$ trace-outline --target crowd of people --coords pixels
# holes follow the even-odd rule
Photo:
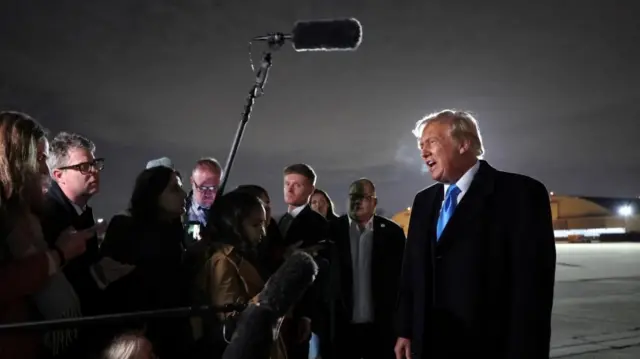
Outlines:
[[[415,132],[423,159],[436,183],[415,196],[408,238],[397,224],[376,214],[377,199],[375,183],[360,177],[344,188],[349,198],[347,215],[337,216],[328,193],[316,187],[317,173],[305,163],[291,164],[282,171],[284,201],[288,209],[282,217],[271,214],[271,194],[258,184],[244,184],[216,198],[223,171],[217,159],[198,159],[188,177],[177,171],[169,158],[152,159],[137,177],[127,208],[105,222],[94,218],[89,202],[100,190],[100,173],[106,166],[92,141],[77,133],[63,132],[49,138],[43,127],[25,113],[0,112],[0,230],[0,324],[82,317],[205,305],[220,307],[234,305],[236,309],[209,316],[140,318],[97,325],[30,331],[0,332],[0,358],[219,358],[232,337],[241,306],[250,304],[289,255],[302,250],[313,256],[319,270],[315,282],[278,323],[270,357],[276,359],[461,358],[479,354],[499,358],[548,358],[555,253],[547,193],[543,185],[531,178],[495,170],[482,159],[483,147],[475,118],[464,112],[444,111],[419,120]],[[187,180],[192,191],[184,190]]]

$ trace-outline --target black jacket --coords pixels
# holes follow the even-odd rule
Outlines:
[[[49,245],[53,246],[62,232],[71,226],[77,230],[90,228],[95,225],[92,209],[88,206],[80,216],[74,207],[55,181],[52,181],[50,188],[45,197],[44,206],[41,216],[41,223],[45,239]],[[103,305],[102,303],[103,295],[90,271],[90,267],[101,259],[97,237],[93,237],[87,241],[85,253],[69,261],[64,268],[64,273],[78,295],[82,306],[83,316],[101,314]]]
[[[398,316],[400,336],[411,340],[413,359],[489,357],[497,359],[540,359],[549,357],[556,251],[548,191],[540,182],[526,176],[498,171],[482,160],[478,171],[440,237],[436,242],[436,226],[444,194],[443,184],[436,184],[418,193],[413,203],[401,280]]]

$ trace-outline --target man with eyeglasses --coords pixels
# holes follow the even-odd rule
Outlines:
[[[190,178],[191,186],[192,190],[189,196],[187,206],[187,215],[189,223],[199,223],[203,226],[206,226],[208,212],[215,199],[217,190],[220,183],[223,171],[218,161],[213,158],[203,158],[198,160]]]
[[[349,188],[348,214],[331,223],[331,233],[337,248],[339,261],[340,285],[336,314],[335,357],[339,359],[373,358],[393,359],[395,339],[393,314],[395,307],[405,244],[406,240],[402,228],[387,218],[376,215],[377,200],[375,187],[372,181],[364,177],[353,182]]]
[[[79,300],[83,316],[103,314],[106,304],[102,290],[110,283],[129,272],[134,268],[116,262],[109,258],[101,258],[98,237],[105,232],[106,223],[96,223],[92,210],[88,205],[89,200],[100,190],[100,173],[104,167],[104,159],[94,157],[95,147],[92,141],[78,134],[61,132],[50,143],[50,154],[47,160],[52,180],[46,195],[41,218],[42,229],[47,242],[53,244],[61,232],[70,228],[74,230],[92,229],[96,234],[87,241],[85,253],[65,263],[63,271]],[[59,358],[86,357],[87,351],[100,347],[102,340],[107,341],[107,333],[100,333],[94,328],[87,331],[80,331],[81,339]]]

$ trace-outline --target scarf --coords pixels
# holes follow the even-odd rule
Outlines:
[[[31,300],[45,320],[51,320],[81,317],[82,313],[79,300],[73,288],[62,271],[56,271],[39,291],[31,295]],[[7,246],[13,258],[22,258],[32,254],[49,250],[43,235],[39,220],[33,214],[29,213],[17,221],[7,237]],[[44,343],[54,356],[60,353],[77,339],[77,329],[62,329],[46,332],[44,338]]]

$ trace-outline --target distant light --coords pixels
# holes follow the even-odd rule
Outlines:
[[[603,234],[622,234],[626,233],[626,228],[591,228],[587,229],[582,229],[560,230],[554,230],[555,238],[566,238],[573,235],[579,235],[587,237],[598,237]]]
[[[550,192],[550,194],[549,192],[550,196],[554,196],[554,192]]]
[[[618,209],[618,213],[620,216],[627,217],[633,215],[633,207],[630,205],[623,205]]]
[[[407,211],[410,211],[411,209],[411,207],[407,207]]]

